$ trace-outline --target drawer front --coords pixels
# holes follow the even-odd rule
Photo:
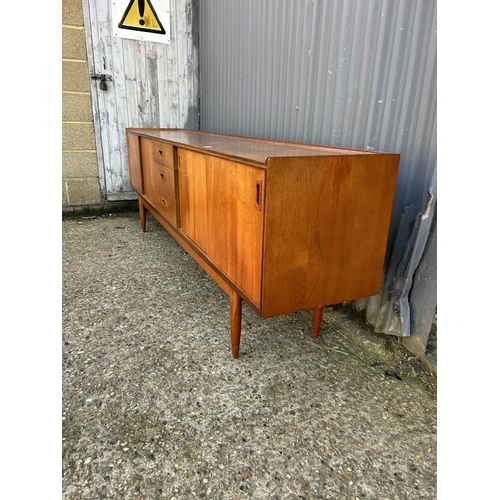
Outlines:
[[[178,204],[178,200],[177,200],[169,194],[156,185],[156,197],[155,206],[162,216],[169,222],[176,227],[179,227]]]
[[[177,198],[176,194],[175,171],[172,169],[163,166],[155,162],[154,163],[155,168],[154,171],[155,185],[162,190],[174,198]]]
[[[175,165],[174,158],[174,149],[172,145],[165,143],[157,141],[153,141],[153,160],[158,163],[171,169],[174,169]]]

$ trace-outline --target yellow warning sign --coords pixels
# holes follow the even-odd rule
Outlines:
[[[166,33],[152,4],[149,0],[130,0],[130,1],[118,26],[120,28],[159,34],[164,34]]]

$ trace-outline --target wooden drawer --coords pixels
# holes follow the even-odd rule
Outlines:
[[[155,206],[162,216],[169,222],[176,227],[179,227],[178,204],[178,200],[163,190],[156,184],[155,197]]]
[[[158,141],[153,141],[153,160],[158,163],[171,169],[175,169],[174,154],[174,149],[172,145]]]
[[[156,186],[174,198],[178,198],[176,191],[175,175],[175,171],[172,169],[159,164],[157,162],[153,162],[155,167],[154,170],[154,181]]]

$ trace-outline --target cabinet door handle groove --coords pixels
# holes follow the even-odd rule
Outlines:
[[[259,211],[261,208],[262,188],[262,180],[258,179],[256,183],[256,206]]]

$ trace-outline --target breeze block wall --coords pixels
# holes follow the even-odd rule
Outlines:
[[[63,212],[72,211],[74,207],[100,204],[102,200],[99,185],[98,168],[93,123],[89,76],[88,76],[86,47],[81,0],[62,0],[62,202]]]

